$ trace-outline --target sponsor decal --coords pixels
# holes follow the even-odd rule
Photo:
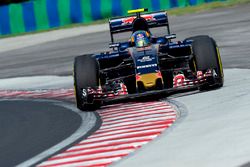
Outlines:
[[[170,49],[179,48],[181,48],[186,47],[191,45],[189,44],[183,44],[178,42],[174,42],[174,45],[169,46]]]
[[[150,21],[157,20],[151,15],[143,15],[142,17],[148,21]]]
[[[124,25],[128,24],[132,24],[132,23],[136,17],[128,17],[130,18],[126,18],[122,20],[123,24]]]
[[[142,69],[154,67],[157,67],[157,64],[149,64],[147,65],[137,66],[137,69]]]
[[[87,96],[87,90],[86,89],[82,89],[82,97],[86,98]]]
[[[203,72],[201,71],[197,71],[197,77],[198,79],[202,79],[203,77]]]
[[[144,51],[151,50],[152,47],[151,46],[147,46],[145,47],[137,48],[135,49],[139,52]]]
[[[155,57],[145,56],[143,56],[142,59],[138,59],[137,61],[142,63],[145,62],[149,62],[155,59]]]
[[[213,70],[213,77],[217,77],[218,75],[214,69]]]
[[[130,24],[132,24],[134,20],[136,17],[130,17],[122,19],[123,25]],[[151,15],[142,15],[143,18],[147,20],[145,21],[150,21],[157,20]]]
[[[185,78],[184,74],[179,74],[175,76],[174,79],[174,87],[184,86]]]

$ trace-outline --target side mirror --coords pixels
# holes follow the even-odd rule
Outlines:
[[[156,43],[161,44],[165,44],[169,41],[164,37],[160,37],[156,39]]]
[[[120,51],[123,51],[131,46],[130,42],[123,42],[125,43],[121,43],[119,47]]]
[[[176,38],[176,34],[171,34],[164,37],[169,40],[174,39]]]

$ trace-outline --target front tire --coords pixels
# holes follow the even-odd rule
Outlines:
[[[164,88],[169,89],[169,88],[173,88],[173,72],[171,71],[166,71],[162,72],[162,73],[164,85]]]
[[[97,88],[99,85],[99,66],[97,60],[91,55],[84,55],[80,56],[77,56],[74,61],[74,84],[77,107],[81,110],[84,111],[89,111],[94,110],[100,107],[101,102],[99,101],[94,100],[93,97],[89,96],[87,90],[89,87],[92,88]]]
[[[124,84],[125,84],[127,88],[128,94],[133,94],[137,92],[136,87],[136,78],[134,77],[130,77],[125,79],[124,80]]]
[[[209,69],[214,69],[217,75],[213,80],[213,81],[208,84],[202,85],[199,90],[207,90],[215,88],[219,88],[223,86],[224,82],[224,76],[222,64],[220,55],[218,47],[214,39],[208,36],[196,36],[188,39],[189,40],[193,40],[192,46],[194,58],[195,59],[191,60],[190,64],[194,64],[194,66],[190,68],[196,69],[194,70],[197,71],[205,71]]]

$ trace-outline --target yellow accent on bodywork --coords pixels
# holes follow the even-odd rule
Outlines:
[[[218,59],[219,63],[221,76],[224,77],[224,75],[222,63],[220,54],[219,49],[220,48],[216,47]]]
[[[197,68],[195,60],[193,58],[193,63],[195,72],[197,72]]]
[[[158,80],[159,78],[162,79],[157,73],[148,73],[150,74],[146,74],[140,75],[140,79],[136,81],[138,82],[138,81],[143,83],[143,84],[146,89],[149,88],[150,88],[156,85],[157,78]]]
[[[147,9],[143,8],[140,9],[130,10],[129,9],[128,14],[131,14],[143,12],[147,11]]]
[[[76,102],[77,104],[77,91],[76,88],[77,90],[76,86],[75,75],[75,68],[74,70],[75,67],[73,65],[73,71],[74,85],[74,93]]]
[[[196,62],[194,57],[192,61],[192,62],[194,66],[194,72],[197,72],[197,67]],[[194,55],[192,46],[190,46],[191,54],[192,55]]]

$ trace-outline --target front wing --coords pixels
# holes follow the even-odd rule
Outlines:
[[[112,91],[107,92],[103,92],[101,88],[96,89],[90,88],[88,90],[88,96],[89,96],[93,97],[90,99],[93,99],[97,101],[101,101],[105,104],[107,104],[119,102],[126,100],[131,100],[138,99],[146,97],[152,98],[165,96],[168,95],[175,93],[181,92],[183,91],[194,90],[202,86],[207,85],[212,86],[217,84],[216,80],[219,80],[218,76],[216,75],[215,71],[211,70],[207,70],[209,71],[204,74],[199,74],[199,72],[197,73],[201,76],[199,76],[195,79],[191,80],[180,80],[181,82],[177,83],[179,80],[175,80],[175,78],[173,82],[174,84],[173,88],[170,88],[158,90],[152,90],[141,93],[128,94],[126,88],[122,88],[121,90],[116,92]]]

